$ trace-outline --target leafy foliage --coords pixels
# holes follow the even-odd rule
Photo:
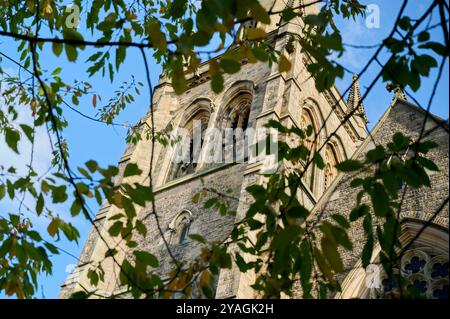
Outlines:
[[[205,0],[200,3],[186,0],[102,1],[73,1],[83,14],[84,31],[69,27],[67,21],[72,18],[62,0],[46,1],[29,0],[24,3],[16,1],[0,1],[0,37],[15,39],[17,57],[11,58],[0,52],[30,76],[31,81],[8,75],[0,66],[3,105],[0,111],[0,134],[13,152],[20,154],[20,144],[25,138],[35,145],[35,129],[44,126],[55,140],[52,156],[53,171],[40,177],[30,164],[25,173],[18,173],[16,167],[0,168],[0,198],[23,203],[22,197],[29,196],[34,204],[26,210],[46,222],[46,233],[37,232],[29,218],[20,211],[0,214],[0,291],[23,299],[36,295],[38,273],[52,273],[51,256],[62,251],[55,245],[63,236],[72,242],[79,239],[78,230],[55,211],[66,206],[73,218],[80,216],[95,224],[88,203],[112,205],[118,213],[107,218],[107,233],[117,244],[108,248],[103,260],[92,264],[87,274],[91,287],[73,294],[71,298],[89,298],[96,293],[95,287],[105,280],[104,262],[109,261],[120,269],[119,281],[134,298],[214,297],[214,286],[221,269],[230,269],[235,263],[241,272],[253,271],[258,275],[252,287],[266,297],[292,296],[295,282],[299,281],[304,298],[325,297],[340,290],[337,275],[345,271],[342,250],[353,251],[348,229],[361,220],[366,237],[362,257],[364,267],[370,263],[376,240],[382,245],[381,259],[388,275],[399,258],[399,183],[412,188],[431,187],[428,172],[439,170],[426,154],[437,145],[427,141],[417,141],[398,133],[389,144],[372,149],[363,160],[353,159],[337,164],[336,168],[343,172],[374,172],[354,179],[351,184],[357,192],[357,205],[347,217],[341,211],[325,219],[318,218],[296,198],[304,175],[311,164],[322,170],[326,164],[318,149],[311,151],[306,142],[314,136],[312,128],[285,127],[278,121],[270,120],[267,126],[296,139],[295,146],[280,140],[278,157],[282,164],[277,172],[265,176],[266,184],[248,186],[247,191],[253,200],[241,221],[237,222],[229,237],[224,242],[210,242],[199,234],[191,234],[189,238],[198,245],[200,258],[190,263],[175,260],[168,279],[160,275],[158,256],[137,249],[139,239],[147,240],[150,235],[143,217],[138,215],[138,209],[151,207],[157,224],[157,213],[152,205],[155,197],[152,182],[137,182],[149,172],[135,164],[128,164],[121,173],[115,165],[103,168],[93,159],[74,170],[69,163],[70,148],[63,134],[68,123],[64,116],[64,108],[75,106],[88,97],[99,118],[92,119],[112,126],[116,117],[134,102],[144,85],[133,77],[116,88],[109,99],[101,96],[89,82],[79,79],[69,83],[64,77],[66,71],[59,67],[49,71],[40,64],[45,47],[55,60],[66,59],[80,68],[77,72],[109,81],[113,84],[132,49],[139,49],[144,56],[150,50],[177,94],[181,94],[188,89],[188,75],[197,72],[206,56],[210,61],[204,66],[210,77],[211,89],[217,93],[223,91],[226,76],[241,71],[242,62],[276,64],[280,73],[289,74],[294,64],[288,53],[298,47],[308,61],[307,68],[320,92],[328,90],[344,75],[344,67],[333,60],[346,52],[341,34],[334,21],[338,18],[354,19],[365,14],[365,7],[357,1],[327,0],[317,13],[304,16],[302,7],[294,8],[286,6],[277,12],[263,7],[258,0]],[[382,80],[416,92],[438,64],[436,58],[448,58],[448,46],[433,38],[427,28],[419,30],[420,25],[441,3],[434,1],[421,19],[413,19],[402,14],[391,34],[381,45],[391,55],[381,72]],[[232,192],[223,193],[206,185],[193,199],[193,203],[222,216],[235,216]],[[146,122],[130,127],[128,142],[136,144],[142,139],[166,145],[177,143],[165,132],[157,132]],[[280,48],[277,35],[266,28],[281,17],[283,24],[301,18],[304,25],[299,33],[286,35],[286,45]],[[18,123],[19,104],[29,110],[34,123]],[[134,249],[132,255],[119,259],[119,246]],[[81,57],[87,53],[86,70],[82,70]],[[160,237],[168,250],[163,232]]]

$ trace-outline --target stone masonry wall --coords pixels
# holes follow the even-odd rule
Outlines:
[[[408,189],[403,203],[401,217],[421,221],[427,221],[441,204],[449,196],[449,144],[448,134],[443,128],[437,128],[425,138],[436,142],[440,146],[428,153],[427,157],[434,161],[439,168],[440,172],[429,172],[432,188]],[[415,107],[401,101],[397,102],[380,121],[374,130],[373,137],[376,143],[385,145],[391,140],[395,132],[400,132],[413,138],[417,139],[424,120],[424,114]],[[316,212],[316,216],[322,215],[324,219],[334,213],[340,213],[348,216],[350,212],[356,205],[356,194],[360,190],[350,187],[350,181],[358,177],[343,173],[335,182],[319,203]],[[352,224],[349,235],[355,247],[352,252],[343,251],[344,268],[351,270],[360,259],[363,246],[365,242],[365,237],[361,221]],[[449,211],[448,206],[439,214],[433,223],[449,230]],[[365,153],[375,146],[371,141],[362,146],[357,158],[364,158]],[[426,125],[427,131],[437,126],[436,120],[429,118]],[[362,202],[370,202],[366,197]],[[345,274],[341,276],[341,280],[345,279]]]

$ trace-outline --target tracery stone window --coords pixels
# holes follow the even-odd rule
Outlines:
[[[241,144],[236,144],[245,141],[244,135],[249,123],[250,109],[251,111],[252,95],[246,92],[239,94],[230,101],[218,118],[218,127],[223,131],[223,140],[222,147],[223,151],[222,158],[223,160],[233,158],[231,159],[236,160],[237,154],[236,146]]]
[[[184,134],[180,134],[178,143],[175,146],[175,156],[178,156],[178,160],[174,160],[169,175],[169,180],[175,179],[194,173],[197,169],[199,163],[201,151],[204,145],[205,135],[210,119],[210,115],[209,104],[208,106],[198,107],[196,111],[188,117],[188,120],[183,122],[181,127]]]
[[[449,259],[448,255],[440,254],[429,247],[424,246],[408,250],[403,257],[400,265],[394,269],[394,277],[389,278],[385,275],[382,276],[381,287],[371,291],[370,298],[397,298],[401,297],[398,281],[398,277],[396,275],[400,274],[404,281],[403,290],[413,294],[419,297],[424,297],[430,299],[448,299],[449,287]]]
[[[246,129],[248,124],[252,99],[252,95],[249,93],[242,93],[232,99],[225,108],[221,115],[219,119],[219,124],[222,129],[229,128],[235,129],[238,128]]]
[[[169,226],[170,234],[170,242],[172,245],[181,244],[185,243],[188,239],[190,228],[192,221],[192,214],[190,211],[184,210],[175,217],[172,221]]]
[[[415,297],[433,299],[448,299],[449,281],[449,263],[448,230],[436,225],[432,224],[423,229],[424,222],[408,219],[402,223],[402,229],[400,239],[404,247],[410,243],[409,247],[405,252],[393,272],[393,276],[387,276],[380,264],[376,251],[380,251],[379,245],[374,252],[371,265],[365,270],[360,264],[351,271],[341,285],[343,290],[335,297],[346,299],[354,298],[369,299],[385,299],[407,297]],[[420,237],[415,236],[421,231]]]
[[[312,132],[313,132],[311,136],[307,136],[303,141],[304,145],[309,151],[311,156],[314,154],[315,147],[318,143],[317,138],[317,127],[314,120],[310,110],[303,108],[301,115],[300,121],[302,130],[307,131],[309,127],[312,127]],[[306,173],[304,177],[304,181],[311,191],[311,192],[315,192],[315,173],[316,169],[314,165],[310,165],[310,166]]]
[[[324,169],[324,190],[328,189],[328,188],[336,177],[338,172],[335,166],[338,162],[338,160],[334,147],[329,144],[327,144],[325,148],[325,161],[326,165]]]

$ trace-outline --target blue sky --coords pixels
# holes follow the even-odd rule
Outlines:
[[[125,138],[127,130],[125,127],[109,126],[91,121],[66,108],[63,112],[69,123],[69,127],[63,133],[69,144],[71,167],[77,167],[91,159],[97,160],[101,166],[116,165],[125,148]],[[103,98],[97,109],[108,100],[123,81],[130,81],[133,74],[137,81],[146,83],[142,59],[138,49],[127,49],[127,58],[114,82],[98,77],[88,78],[84,71],[86,66],[84,62],[92,53],[88,49],[80,54],[76,63],[68,63],[62,53],[61,58],[55,58],[48,45],[41,57],[41,65],[50,71],[62,66],[61,77],[69,82],[74,79],[85,80],[93,85],[93,90]],[[401,5],[401,1],[371,0],[373,1],[361,1],[366,4],[373,3],[380,7],[380,28],[367,28],[363,18],[353,22],[336,21],[346,43],[365,45],[377,44],[389,33],[396,15]],[[65,253],[52,257],[54,268],[52,276],[40,276],[40,286],[36,297],[56,298],[61,285],[68,274],[66,270],[77,261]],[[371,127],[373,126],[390,103],[392,95],[385,90],[385,83],[380,82],[374,88],[364,103]],[[141,95],[136,97],[135,102],[129,105],[126,111],[117,117],[114,122],[134,124],[147,112],[149,98],[146,86],[141,91]],[[448,119],[448,66],[446,66],[437,94],[431,109],[433,113],[443,118]],[[37,133],[37,143],[35,159],[35,165],[38,171],[44,172],[50,165],[48,136],[43,130]],[[374,50],[349,49],[339,61],[354,72],[359,72]],[[23,167],[28,162],[30,147],[24,143],[19,144],[22,156],[14,156],[7,150],[0,136],[0,165],[14,165]],[[79,245],[62,240],[57,245],[77,257],[79,253],[90,229],[90,223],[79,217],[71,220],[80,230],[81,236]],[[423,106],[427,105],[433,82],[425,79],[419,92],[413,94]],[[406,12],[415,18],[422,13],[429,1],[412,0]],[[0,51],[17,59],[16,44],[4,38],[0,38]],[[95,117],[97,111],[91,106],[92,95],[80,100],[79,110]],[[377,66],[372,66],[360,80],[362,93],[379,70]],[[152,52],[148,51],[152,82],[157,84],[161,69],[151,57]],[[0,204],[0,214],[17,211],[17,204],[3,200]],[[1,63],[3,70],[13,74],[18,74],[18,68],[4,59]],[[338,88],[343,92],[351,82],[351,74],[346,74],[345,78],[336,82]],[[54,206],[55,211],[70,220],[69,205]],[[35,227],[44,233],[49,221],[33,219]],[[26,106],[18,105],[23,123],[31,118],[26,112]],[[442,37],[440,29],[435,29],[432,34]],[[33,202],[28,199],[24,202],[34,208]],[[89,204],[95,212],[98,208],[94,203]],[[431,80],[436,74],[436,69],[431,72]],[[438,20],[435,16],[432,24]],[[83,32],[83,24],[79,31]]]

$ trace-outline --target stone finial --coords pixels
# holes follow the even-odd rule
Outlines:
[[[407,101],[408,100],[406,95],[403,89],[399,84],[395,84],[391,82],[386,85],[387,92],[394,92],[393,100],[396,99],[401,99],[405,101]]]
[[[365,122],[368,122],[367,119],[364,106],[361,97],[361,92],[359,82],[358,75],[354,74],[352,78],[352,85],[349,92],[347,103],[348,108],[351,110],[357,108],[358,110],[357,114],[363,118]]]

